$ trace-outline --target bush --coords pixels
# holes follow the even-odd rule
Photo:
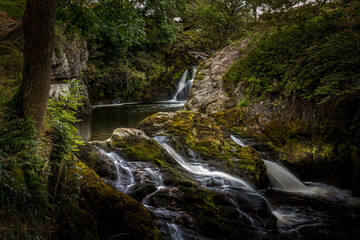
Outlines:
[[[225,80],[232,83],[242,82],[245,87],[245,92],[248,97],[261,98],[274,94],[280,94],[289,95],[294,93],[304,98],[313,99],[317,102],[325,102],[334,96],[346,93],[360,88],[359,78],[360,74],[360,57],[359,53],[360,45],[359,39],[360,35],[356,24],[349,26],[345,24],[340,25],[347,17],[343,15],[343,9],[348,6],[343,6],[336,11],[325,12],[319,16],[308,14],[301,25],[293,24],[270,35],[266,33],[255,39],[255,43],[248,51],[245,57],[234,64],[225,76]]]

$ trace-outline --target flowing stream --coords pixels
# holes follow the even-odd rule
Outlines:
[[[278,163],[270,160],[262,159],[267,168],[267,175],[271,184],[271,189],[291,194],[290,197],[301,197],[320,198],[327,202],[331,201],[331,202],[335,203],[339,201],[356,207],[360,206],[360,199],[352,197],[350,191],[342,190],[330,185],[320,183],[310,182],[303,183],[285,167]],[[298,231],[302,228],[314,228],[319,226],[328,224],[332,221],[331,216],[325,212],[315,210],[310,207],[305,208],[301,205],[296,207],[298,203],[290,205],[278,205],[272,206],[272,212],[277,218],[277,224],[280,231],[289,233]],[[244,141],[232,135],[231,136],[232,140],[240,146],[245,147]]]
[[[282,165],[264,155],[263,160],[267,168],[267,174],[271,187],[259,190],[242,178],[225,173],[198,160],[192,150],[188,148],[190,159],[174,150],[165,137],[156,135],[155,139],[177,163],[179,167],[192,176],[204,189],[223,194],[235,208],[240,219],[259,233],[258,239],[321,239],[325,236],[329,236],[329,239],[356,239],[351,236],[359,236],[360,212],[356,210],[360,203],[359,198],[352,197],[350,191],[343,190],[322,183],[308,182],[303,182]],[[170,240],[193,239],[208,239],[180,223],[185,219],[189,222],[193,221],[193,216],[187,212],[177,211],[163,207],[157,207],[151,202],[152,197],[164,191],[171,191],[175,186],[165,186],[161,170],[150,162],[129,162],[116,153],[100,150],[100,153],[106,155],[116,166],[117,179],[111,182],[116,189],[137,199],[153,214],[160,230]],[[80,133],[85,140],[103,140],[109,137],[114,129],[120,127],[135,127],[144,118],[160,111],[176,111],[182,109],[185,100],[190,91],[197,70],[193,67],[190,78],[188,69],[183,73],[172,100],[155,103],[141,104],[136,103],[96,106],[91,116],[78,126]],[[257,213],[264,202],[270,208],[272,213],[277,219],[278,235],[267,232],[261,218]],[[241,147],[247,147],[247,140],[231,135],[231,139]],[[146,195],[138,195],[145,186],[150,188]],[[250,210],[243,207],[251,206]]]

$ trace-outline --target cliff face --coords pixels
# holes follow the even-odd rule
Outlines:
[[[188,100],[185,106],[186,110],[198,111],[209,115],[226,128],[247,137],[254,137],[261,142],[266,142],[271,151],[273,157],[285,162],[299,173],[306,180],[319,180],[326,181],[343,188],[350,188],[356,196],[360,194],[358,187],[360,183],[360,151],[359,132],[360,92],[353,92],[334,98],[329,104],[321,105],[295,95],[286,96],[279,94],[274,94],[260,100],[247,100],[244,95],[246,85],[241,82],[236,86],[225,81],[223,77],[227,70],[241,57],[241,53],[246,49],[248,41],[244,41],[236,45],[229,46],[218,52],[204,62],[195,80]]]
[[[75,39],[72,41],[67,40],[63,35],[59,34],[56,37],[53,55],[52,64],[52,79],[55,80],[73,79],[80,78],[81,73],[87,66],[87,62],[89,54],[87,48],[87,41],[79,39]]]
[[[224,87],[224,83],[222,77],[235,61],[239,59],[241,55],[237,48],[244,48],[247,43],[247,39],[239,44],[228,46],[214,54],[212,57],[206,60],[200,65],[198,74],[189,96],[188,100],[185,105],[185,109],[210,114],[226,108],[235,107],[237,102],[234,98],[230,98],[226,92]]]
[[[87,48],[87,41],[80,39],[68,40],[65,36],[60,33],[57,33],[54,43],[54,49],[52,61],[52,83],[50,89],[49,96],[52,98],[58,98],[62,95],[62,91],[69,91],[71,87],[70,82],[76,80],[81,80],[76,83],[79,93],[84,97],[80,102],[84,105],[79,106],[78,115],[90,113],[91,109],[91,104],[89,98],[89,94],[88,90],[86,86],[82,80],[81,75],[82,71],[86,69],[89,54]]]

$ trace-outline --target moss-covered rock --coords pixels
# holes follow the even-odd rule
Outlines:
[[[106,177],[111,179],[115,179],[117,177],[116,174],[116,167],[112,161],[104,154],[100,154],[102,153],[95,147],[86,141],[84,145],[77,146],[79,147],[79,151],[75,152],[75,154],[81,161],[85,163],[101,177]]]
[[[189,148],[195,152],[210,165],[220,169],[245,178],[257,186],[262,185],[265,181],[265,177],[266,169],[257,152],[250,147],[240,147],[227,138],[230,136],[227,132],[222,131],[219,125],[215,121],[208,117],[196,112],[180,111],[175,113],[158,113],[143,120],[138,126],[142,130],[150,136],[159,135],[171,136],[175,140],[175,144],[180,151]]]
[[[97,222],[98,232],[100,239],[163,239],[163,237],[157,229],[149,213],[144,206],[140,203],[128,196],[111,188],[111,187],[107,185],[98,177],[94,171],[78,160],[73,171],[74,171],[81,176],[81,180],[80,184],[81,192],[79,202],[79,207],[92,215]]]
[[[167,189],[163,189],[155,193],[150,199],[150,203],[154,206],[169,209],[167,210],[178,212],[178,211],[185,212],[181,219],[173,219],[178,224],[186,228],[196,229],[197,233],[207,238],[216,239],[222,239],[225,235],[227,239],[237,239],[250,238],[255,239],[257,234],[255,229],[245,215],[241,215],[234,204],[223,194],[200,188],[195,185],[186,187],[182,186]],[[275,219],[264,202],[256,207],[250,204],[244,200],[236,199],[240,209],[247,212],[248,215],[266,224],[268,228],[276,228]]]

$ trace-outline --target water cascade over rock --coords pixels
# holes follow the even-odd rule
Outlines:
[[[196,67],[192,67],[191,70],[191,78],[188,80],[189,70],[187,69],[182,75],[178,83],[176,88],[176,92],[173,97],[172,100],[175,101],[186,101],[192,87],[194,79],[196,75],[197,71]]]
[[[171,138],[156,136],[155,140],[150,138],[141,131],[134,129],[117,129],[107,141],[93,143],[103,148],[108,152],[100,151],[109,157],[116,166],[117,178],[106,181],[115,188],[131,196],[142,203],[147,209],[151,211],[158,225],[159,230],[169,239],[206,239],[211,238],[220,239],[224,236],[228,236],[228,239],[242,239],[247,236],[253,239],[275,230],[275,218],[270,212],[267,201],[257,191],[255,186],[243,178],[228,173],[206,164],[198,153],[186,148],[191,158],[182,155],[170,145]]]

